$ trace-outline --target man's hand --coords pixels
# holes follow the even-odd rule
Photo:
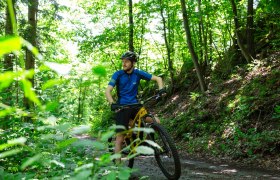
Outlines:
[[[117,110],[118,104],[114,103],[111,103],[111,111],[116,111]]]
[[[159,90],[158,94],[162,97],[166,96],[167,94],[167,92],[165,88],[163,88]]]

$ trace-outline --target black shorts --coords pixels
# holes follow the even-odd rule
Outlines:
[[[137,108],[126,108],[128,109],[123,109],[120,111],[116,113],[115,121],[116,119],[116,125],[121,125],[125,127],[127,131],[129,123],[130,118],[131,119],[134,119],[139,109]],[[117,128],[116,130],[117,134],[119,132],[121,132],[125,130],[121,128]]]

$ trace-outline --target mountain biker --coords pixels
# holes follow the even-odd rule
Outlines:
[[[148,81],[152,80],[157,82],[159,89],[159,94],[162,95],[166,93],[165,88],[164,90],[162,78],[148,73],[144,71],[134,68],[137,61],[137,56],[134,52],[128,51],[123,54],[120,59],[122,60],[122,70],[117,71],[113,74],[108,86],[105,91],[106,98],[111,106],[115,102],[113,98],[111,92],[116,85],[118,98],[116,104],[123,105],[137,103],[138,86],[141,79],[147,80]],[[118,125],[124,126],[128,130],[129,120],[134,118],[136,115],[138,110],[133,108],[127,108],[120,111],[116,112],[116,116],[115,118],[117,127],[116,132],[115,153],[119,153],[122,148],[122,144],[124,140],[124,134],[120,132],[124,131],[124,129],[118,128]],[[118,163],[120,162],[120,158],[117,162]]]

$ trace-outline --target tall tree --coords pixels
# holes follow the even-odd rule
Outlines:
[[[36,44],[37,32],[36,34],[37,28],[37,20],[38,4],[38,0],[29,0],[28,3],[28,24],[29,28],[28,29],[27,40],[34,46],[36,46],[37,42]],[[26,59],[25,66],[26,70],[36,69],[35,68],[35,57],[31,51],[27,50],[26,51]],[[31,102],[26,98],[24,98],[24,102],[26,109],[30,109],[31,106],[33,106]],[[33,88],[34,86],[34,77],[33,77],[29,79],[31,81],[32,85]]]
[[[200,86],[201,91],[204,92],[207,90],[205,82],[202,74],[201,71],[197,55],[194,49],[191,37],[190,27],[189,26],[188,15],[187,13],[185,0],[181,0],[182,16],[183,14],[184,30],[185,28],[187,42],[190,54],[191,54],[192,60],[194,64],[196,71]]]
[[[133,27],[134,29],[133,16],[133,4],[132,0],[129,0],[129,50],[133,52],[134,52],[134,47],[133,40],[134,32]]]
[[[11,18],[8,6],[6,8],[6,17],[5,34],[8,35],[12,35],[14,33],[13,30],[13,24],[12,26]],[[7,54],[6,56],[5,54],[4,61],[4,67],[5,71],[12,71],[13,69],[13,64],[12,59],[13,55],[11,54]],[[15,0],[12,0],[12,5],[15,13],[15,10],[14,6],[15,4]]]
[[[5,29],[5,35],[7,36],[15,34],[14,30],[16,29],[15,24],[12,24],[11,16],[11,12],[9,9],[9,4],[8,6],[7,4],[5,12],[6,16],[5,22],[6,20]],[[10,86],[11,87],[7,87],[4,91],[4,94],[0,94],[2,95],[2,102],[9,106],[11,106],[13,105],[12,92],[13,88]],[[4,57],[4,64],[3,62],[4,71],[13,71],[13,58],[14,56],[11,52],[10,54],[6,54]],[[4,116],[3,119],[1,117],[1,125],[4,129],[8,127],[7,124],[8,121],[9,123],[10,116]],[[15,13],[15,5],[15,0],[11,0],[11,4],[13,11]],[[15,14],[13,15],[15,17]],[[2,125],[3,123],[3,127]]]
[[[236,37],[237,39],[237,43],[239,47],[241,50],[242,55],[244,56],[247,62],[248,63],[252,61],[252,56],[251,56],[246,48],[242,42],[242,38],[240,32],[240,28],[239,23],[237,10],[235,0],[231,0],[231,3],[234,16],[235,30]]]
[[[172,50],[171,40],[170,35],[171,37],[170,32],[168,37],[167,31],[167,29],[169,33],[170,31],[170,20],[168,23],[168,28],[166,24],[167,24],[166,19],[164,15],[164,5],[162,0],[159,0],[160,8],[160,12],[162,20],[163,26],[163,34],[166,50],[167,52],[168,68],[170,75],[171,82],[171,86],[172,92],[174,89],[174,72],[173,63],[171,55],[172,51]],[[169,14],[168,12],[168,16],[169,18]]]
[[[254,18],[253,4],[253,0],[248,0],[247,13],[247,43],[248,51],[253,58],[257,57],[256,56],[255,52],[254,35],[254,28],[253,26],[254,20],[253,16]]]
[[[198,0],[198,4],[199,20],[199,27],[200,31],[198,32],[200,32],[201,46],[202,48],[201,49],[203,53],[202,53],[203,55],[201,56],[202,60],[205,64],[208,64],[209,63],[208,56],[208,52],[207,39],[208,37],[207,26],[205,27],[204,19],[203,18],[203,14],[204,14],[208,12],[205,11],[204,13],[201,8],[202,5],[201,0]],[[205,5],[207,8],[207,3]],[[206,14],[206,18],[208,15]]]

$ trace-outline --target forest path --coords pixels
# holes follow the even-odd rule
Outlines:
[[[271,171],[263,169],[259,169],[247,168],[230,165],[226,163],[205,162],[205,161],[198,160],[185,157],[180,157],[181,161],[182,171],[181,175],[180,180],[201,179],[199,180],[220,179],[235,179],[233,180],[240,179],[267,179],[280,180],[280,171]],[[154,157],[150,156],[151,157],[146,157],[142,156],[137,158],[134,163],[135,163],[134,168],[139,170],[133,174],[136,177],[132,179],[140,179],[140,177],[145,176],[144,180],[145,179],[158,180],[162,180],[166,179],[165,177],[159,168],[156,162]]]
[[[181,176],[179,180],[207,180],[217,180],[232,179],[236,180],[245,179],[256,179],[265,180],[269,179],[274,180],[280,180],[280,171],[263,169],[259,168],[254,168],[235,165],[230,165],[230,163],[220,163],[212,161],[201,160],[180,155],[181,167],[181,172],[182,170]],[[166,178],[158,166],[154,156],[137,156],[134,162],[134,167],[137,171],[132,174],[131,180],[161,180],[165,180]],[[89,139],[94,141],[97,139],[92,138],[87,135],[79,135],[75,136],[81,140]]]

